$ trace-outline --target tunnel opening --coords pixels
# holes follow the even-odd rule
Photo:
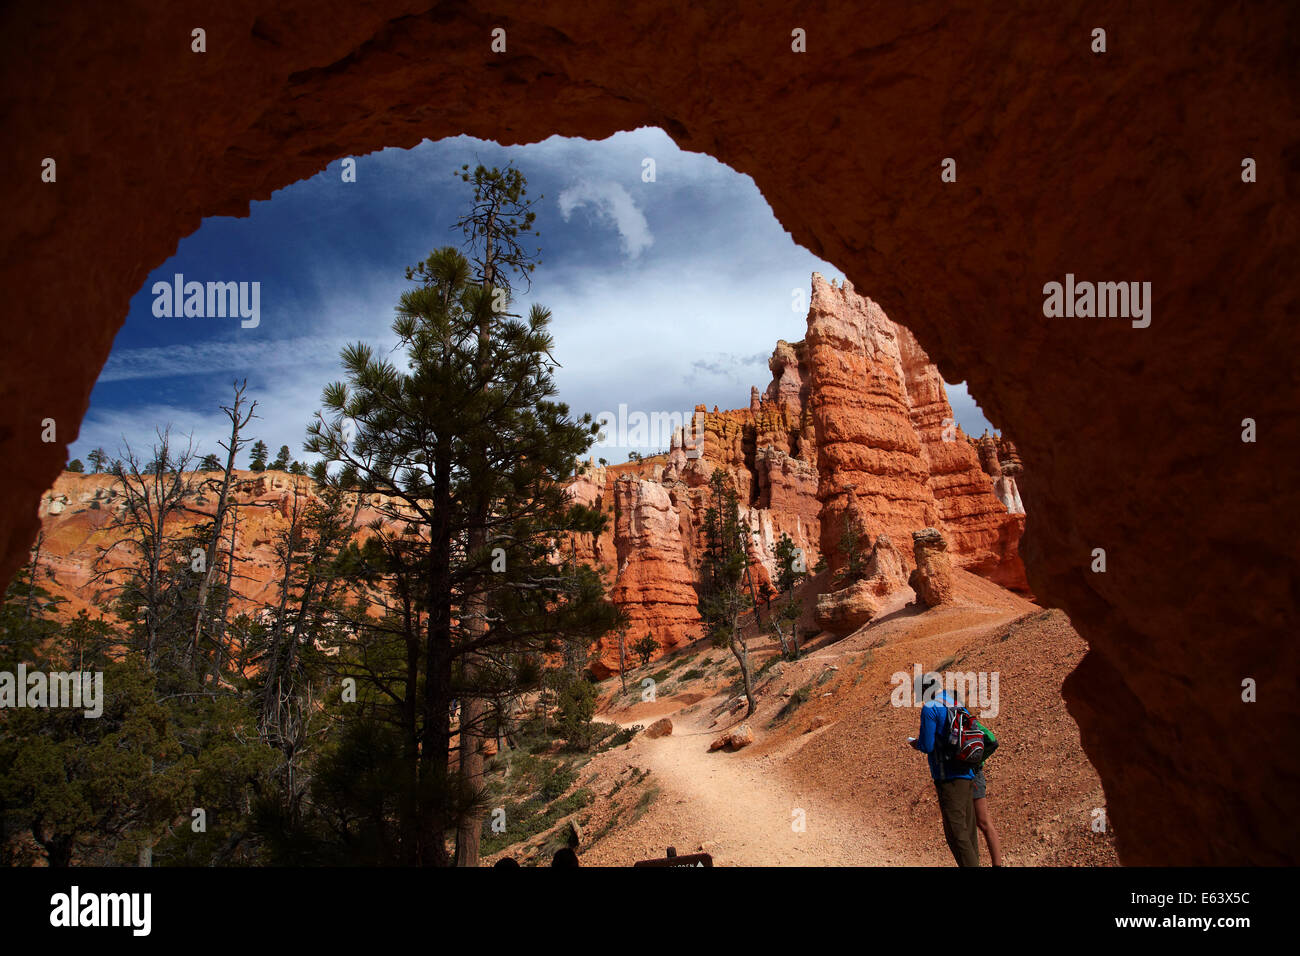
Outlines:
[[[553,560],[591,563],[627,622],[579,651],[519,657],[542,669],[542,685],[495,696],[485,782],[513,800],[526,797],[512,761],[538,734],[527,712],[571,692],[557,675],[582,673],[604,692],[645,667],[694,677],[666,679],[654,705],[684,708],[724,692],[728,674],[708,662],[721,622],[712,617],[713,475],[729,493],[746,543],[738,663],[762,683],[772,736],[791,731],[789,696],[807,693],[781,670],[808,670],[825,651],[871,666],[848,648],[891,640],[906,657],[889,676],[900,708],[901,674],[934,670],[995,727],[1001,688],[1060,682],[1085,647],[1063,617],[1050,619],[1062,653],[1052,668],[1015,666],[1002,680],[995,654],[969,672],[957,666],[979,651],[952,644],[911,648],[911,619],[933,636],[976,628],[984,645],[1043,641],[1041,609],[1011,592],[1027,592],[1017,548],[1025,517],[1011,502],[1014,447],[992,435],[976,409],[959,422],[940,375],[909,331],[792,243],[751,182],[708,158],[682,154],[660,130],[643,130],[595,143],[554,139],[514,149],[462,137],[340,161],[252,207],[248,219],[210,219],[143,283],[98,382],[67,469],[42,500],[40,534],[20,583],[43,595],[41,619],[52,626],[90,613],[100,640],[142,658],[157,681],[229,694],[275,680],[285,704],[264,713],[249,735],[282,748],[282,773],[313,781],[329,765],[285,738],[281,712],[302,690],[277,669],[285,647],[299,656],[298,622],[321,618],[306,634],[330,664],[295,664],[328,690],[376,613],[389,614],[401,580],[334,577],[313,586],[310,567],[352,553],[327,543],[342,530],[349,546],[409,547],[430,538],[428,520],[403,502],[396,482],[333,486],[342,465],[371,474],[345,447],[380,442],[385,430],[360,415],[313,425],[309,409],[327,405],[356,342],[397,357],[411,348],[387,314],[403,297],[402,267],[453,236],[457,209],[495,204],[468,190],[470,162],[526,174],[536,263],[502,312],[517,321],[536,303],[552,306],[557,399],[594,415],[598,439],[565,479],[575,500],[610,518],[601,532],[572,534]],[[1017,822],[1003,827],[1010,854],[1026,862],[1115,862],[1109,837],[1071,841],[1053,857],[1025,845]],[[1034,760],[1078,765],[1076,805],[1051,807],[1081,817],[1105,799],[1073,731]],[[608,699],[600,714],[623,725],[645,709],[639,686]],[[314,586],[371,603],[359,618],[311,597]],[[924,528],[941,538],[953,563],[909,547]],[[167,840],[148,849],[158,863],[203,851]],[[665,324],[693,330],[689,342],[655,352]],[[309,791],[284,779],[288,797],[310,813]],[[487,850],[509,854],[522,848],[486,831]],[[80,840],[80,861],[106,852],[91,835]],[[886,677],[860,671],[844,694]],[[866,468],[841,459],[861,453],[881,458]],[[907,572],[926,572],[926,585],[913,590]],[[344,450],[325,454],[334,426]]]
[[[236,3],[212,27],[225,43],[196,60],[183,11],[125,11],[108,27],[73,9],[60,22],[13,10],[7,88],[21,89],[72,33],[97,35],[84,69],[53,75],[12,123],[13,155],[58,159],[58,183],[5,179],[11,231],[1,269],[25,320],[0,329],[5,458],[23,465],[1,473],[3,576],[18,570],[38,529],[34,506],[58,474],[133,290],[205,216],[244,214],[248,202],[313,172],[323,159],[461,133],[524,142],[559,132],[592,138],[651,124],[753,176],[794,238],[907,321],[948,380],[964,380],[1014,438],[1026,470],[1024,560],[1034,594],[1069,613],[1091,648],[1064,688],[1087,750],[1103,778],[1124,861],[1133,863],[1294,862],[1300,853],[1282,801],[1292,777],[1271,759],[1290,720],[1285,692],[1244,699],[1243,682],[1272,686],[1297,672],[1294,644],[1281,638],[1296,606],[1289,574],[1244,574],[1208,541],[1236,540],[1235,554],[1274,554],[1279,477],[1293,474],[1292,382],[1276,356],[1292,351],[1294,296],[1275,289],[1293,255],[1283,175],[1243,184],[1242,157],[1274,171],[1294,167],[1294,136],[1276,117],[1289,115],[1291,15],[1282,4],[1258,9],[1247,22],[1198,4],[1124,22],[1131,58],[1099,59],[1080,44],[1076,21],[1058,10],[1021,11],[998,23],[964,11],[817,11],[801,29],[830,44],[814,69],[794,56],[782,13],[760,6],[730,35],[674,17],[678,50],[708,49],[729,70],[663,69],[662,44],[631,30],[614,8],[533,10],[508,17],[509,51],[493,52],[488,14],[370,8],[339,11],[325,31],[300,29],[310,12],[290,4],[271,14]],[[1151,281],[1157,316],[1149,329],[1043,321],[1041,287],[1066,275]],[[1041,41],[1017,48],[1016,68],[1039,82],[985,83],[1013,33]],[[78,260],[101,308],[89,312],[64,295],[67,262]],[[1232,368],[1224,373],[1225,336],[1240,314],[1260,315],[1259,335],[1231,340]],[[1243,420],[1273,423],[1269,440],[1243,444]],[[136,56],[139,37],[181,38],[149,58]],[[940,180],[942,159],[957,154],[957,182]],[[1097,547],[1111,558],[1106,573],[1092,569]],[[915,64],[946,64],[942,82]],[[41,440],[47,419],[60,426],[56,440]],[[866,151],[861,131],[884,130]],[[1176,728],[1189,745],[1174,753]]]

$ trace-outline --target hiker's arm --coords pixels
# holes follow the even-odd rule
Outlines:
[[[922,706],[921,711],[919,737],[911,744],[917,750],[928,754],[933,751],[936,725],[934,714],[935,708]]]

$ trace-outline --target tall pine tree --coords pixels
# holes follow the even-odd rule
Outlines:
[[[556,401],[549,311],[534,305],[526,319],[510,315],[502,286],[475,281],[469,261],[453,247],[436,251],[408,273],[417,285],[402,296],[393,330],[406,357],[403,370],[360,343],[341,354],[347,380],[324,389],[321,412],[309,429],[307,449],[323,457],[314,477],[332,482],[327,463],[345,466],[360,493],[375,500],[368,559],[381,585],[372,592],[381,605],[358,617],[358,642],[369,668],[364,674],[380,702],[372,712],[395,733],[397,862],[442,865],[452,862],[446,836],[478,826],[482,798],[472,776],[461,772],[467,748],[486,728],[464,702],[489,700],[519,690],[530,655],[560,652],[568,641],[584,649],[618,622],[595,569],[565,560],[559,548],[574,534],[598,532],[606,520],[599,512],[573,503],[563,486],[598,431],[588,415],[577,421]],[[452,732],[455,701],[460,701],[458,735]]]
[[[740,667],[747,704],[746,716],[751,716],[756,708],[747,645],[740,623],[740,615],[754,604],[746,583],[748,564],[747,542],[750,531],[740,520],[737,493],[727,482],[723,469],[715,469],[710,479],[710,502],[704,520],[706,547],[702,562],[699,608],[707,631],[715,643],[729,646]]]

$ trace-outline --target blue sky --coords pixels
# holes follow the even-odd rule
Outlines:
[[[698,403],[727,409],[746,406],[751,384],[765,389],[771,377],[766,364],[777,339],[802,339],[811,272],[842,279],[841,272],[791,241],[751,179],[705,155],[683,152],[659,129],[640,129],[597,142],[556,137],[520,148],[460,137],[356,157],[356,182],[342,182],[342,161],[251,206],[248,218],[208,218],[149,279],[133,299],[69,459],[102,445],[114,457],[126,438],[136,449],[148,448],[155,427],[170,423],[174,435],[193,435],[199,455],[214,452],[227,424],[218,406],[230,398],[232,380],[248,377],[250,395],[260,403],[250,434],[275,450],[285,443],[297,459],[323,385],[340,377],[337,352],[347,342],[361,340],[389,350],[394,304],[407,284],[403,270],[444,244],[461,245],[462,235],[450,226],[467,205],[471,188],[451,173],[463,164],[517,165],[528,178],[530,197],[544,196],[536,207],[541,258],[530,293],[519,297],[516,312],[536,301],[552,309],[559,396],[576,412],[687,412]],[[244,329],[238,318],[156,318],[153,283],[170,282],[176,272],[189,281],[260,281],[260,324]],[[949,397],[961,427],[977,435],[988,425],[962,386],[949,386]],[[621,462],[630,450],[657,451],[658,441],[646,446],[601,448],[592,454]],[[645,158],[655,161],[655,182],[641,178]],[[802,290],[802,312],[791,307],[795,290]]]

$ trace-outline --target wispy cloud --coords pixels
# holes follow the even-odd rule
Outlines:
[[[712,361],[698,360],[691,363],[691,367],[694,372],[738,382],[744,380],[740,373],[752,373],[756,370],[766,370],[769,354],[760,352],[749,355],[727,354],[718,354]],[[696,376],[692,375],[691,380]]]
[[[646,217],[636,204],[630,193],[621,185],[612,181],[583,181],[563,190],[558,199],[559,209],[563,218],[568,221],[573,211],[584,206],[590,206],[594,218],[614,226],[618,231],[623,251],[628,258],[637,259],[654,241]]]
[[[348,338],[332,336],[304,336],[276,341],[269,349],[266,341],[253,338],[245,340],[221,340],[129,349],[113,352],[97,380],[102,383],[181,376],[204,375],[216,372],[240,371],[255,367],[266,369],[319,364],[322,355],[333,356],[348,342]]]

